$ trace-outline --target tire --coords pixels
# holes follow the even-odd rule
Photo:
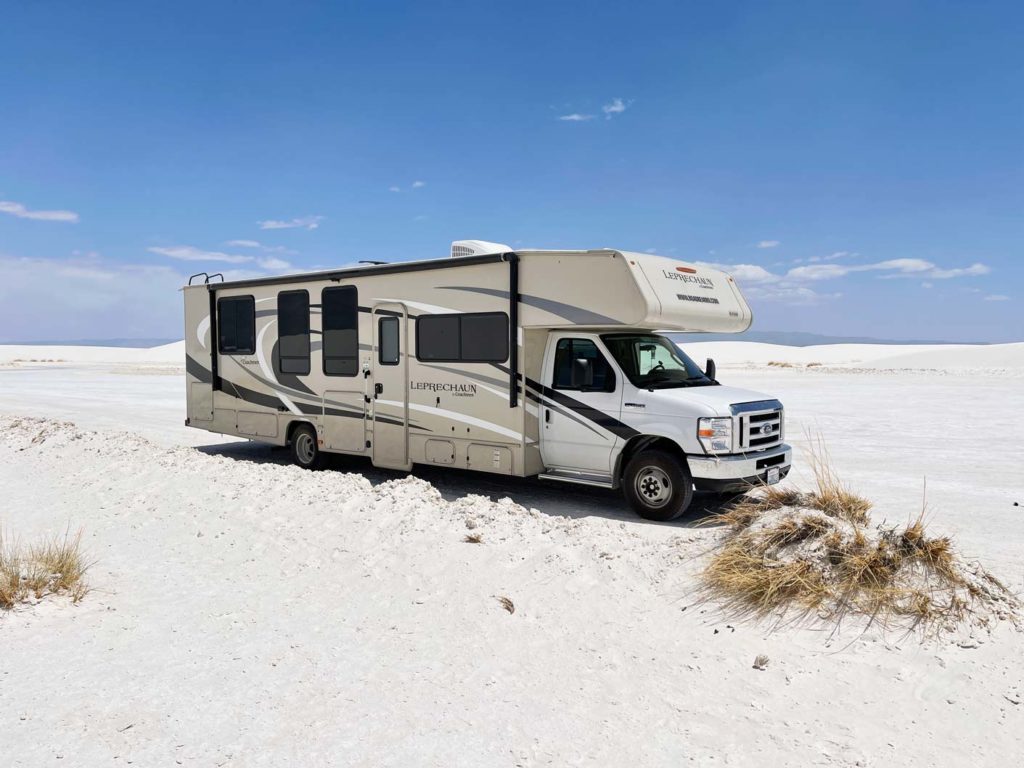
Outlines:
[[[683,514],[690,505],[693,495],[693,484],[692,477],[685,463],[672,454],[658,450],[647,450],[639,453],[628,462],[623,478],[623,490],[629,504],[638,515],[646,519],[661,522],[673,520]]]
[[[303,468],[311,470],[318,470],[323,467],[325,458],[318,445],[318,440],[316,432],[312,425],[306,424],[301,424],[293,431],[290,444],[291,455],[294,463]]]

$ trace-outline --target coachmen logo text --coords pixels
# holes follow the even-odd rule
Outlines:
[[[667,279],[677,280],[698,285],[704,288],[713,289],[714,285],[712,280],[708,278],[702,277],[692,274],[686,274],[678,272],[671,272],[667,270],[663,270],[663,274]]]
[[[409,387],[413,390],[426,390],[434,392],[443,392],[458,396],[474,396],[477,391],[477,385],[473,384],[454,383],[421,382],[411,381]]]

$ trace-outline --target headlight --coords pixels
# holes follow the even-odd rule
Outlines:
[[[732,449],[732,418],[699,418],[698,423],[698,437],[705,450],[711,453],[729,453]]]

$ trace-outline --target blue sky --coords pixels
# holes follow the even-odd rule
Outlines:
[[[0,28],[0,292],[0,340],[181,336],[180,283],[189,273],[210,269],[246,274],[325,268],[366,259],[395,261],[445,256],[452,239],[480,238],[526,247],[616,247],[729,266],[755,308],[755,329],[972,341],[1024,340],[1024,7],[1010,2],[747,3],[231,2],[118,3],[97,1],[6,3]]]

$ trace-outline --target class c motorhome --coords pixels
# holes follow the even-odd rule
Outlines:
[[[606,249],[579,251],[517,250],[483,241],[456,241],[450,258],[225,282],[202,275],[185,288],[187,425],[289,447],[295,461],[304,468],[320,468],[327,453],[367,456],[377,466],[403,470],[425,464],[621,489],[633,508],[645,518],[669,521],[686,510],[695,489],[728,492],[779,481],[789,472],[792,451],[784,442],[783,407],[779,401],[758,393],[719,385],[712,360],[703,370],[661,332],[741,332],[751,325],[751,312],[733,279],[720,271],[653,255]]]

